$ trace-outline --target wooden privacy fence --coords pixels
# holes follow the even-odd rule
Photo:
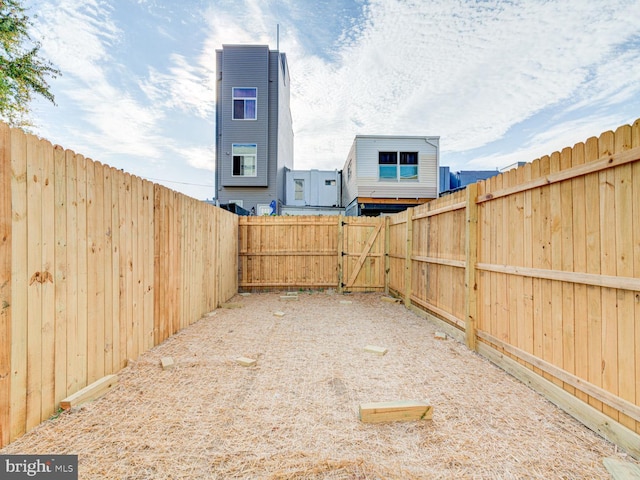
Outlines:
[[[313,289],[334,288],[340,291],[382,291],[385,287],[385,221],[380,218],[329,216],[299,216],[267,217],[241,217],[239,221],[239,256],[240,270],[239,288],[247,290],[261,290],[277,288],[300,288]]]
[[[237,292],[237,216],[95,161],[2,124],[0,128],[0,325],[0,445],[5,445],[55,413],[60,401],[103,376],[118,372],[126,363],[218,306]]]
[[[640,453],[640,344],[640,120],[583,142],[467,188],[468,189],[390,217],[389,289],[405,299],[405,303],[434,314],[451,326],[450,333],[465,336],[468,345],[548,396],[593,429],[627,449],[638,459]]]
[[[448,332],[554,401],[591,428],[640,458],[640,225],[640,120],[547,156],[453,194],[386,218],[316,217],[244,218],[240,219],[240,287],[246,289],[287,287],[332,288],[359,291],[388,291],[403,298],[406,305],[416,311],[436,315]]]

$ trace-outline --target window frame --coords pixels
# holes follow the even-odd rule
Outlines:
[[[257,154],[258,148],[257,144],[253,143],[233,143],[232,146],[232,152],[231,159],[232,163],[231,168],[231,173],[232,177],[239,178],[253,178],[257,177]],[[238,166],[240,170],[244,171],[245,167],[244,159],[249,158],[253,158],[253,175],[241,174],[235,174],[235,165],[236,157],[243,157],[242,163]],[[243,147],[251,147],[255,148],[255,153],[248,153],[240,152],[236,153],[236,148],[240,148]]]
[[[304,186],[305,182],[304,179],[301,179],[298,178],[294,179],[294,201],[304,201],[305,199],[305,195]]]
[[[378,152],[378,181],[385,182],[415,182],[419,181],[419,151],[398,151],[382,150]],[[410,176],[403,176],[403,169],[405,173],[410,169],[412,173]],[[395,174],[391,177],[391,168],[395,169]],[[416,163],[409,163],[414,159]],[[383,169],[387,172],[383,176]]]
[[[258,95],[258,87],[232,87],[232,120],[247,121],[257,121],[258,111],[257,113],[258,107],[257,101]],[[236,101],[243,101],[243,118],[236,117]],[[236,96],[236,90],[252,90],[255,92],[255,96]],[[246,116],[247,112],[247,105],[249,101],[253,101],[254,108],[253,113],[253,118]]]

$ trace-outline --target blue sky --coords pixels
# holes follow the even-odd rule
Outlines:
[[[280,25],[280,50],[287,54],[291,75],[291,101],[296,169],[341,169],[355,135],[392,134],[441,136],[441,164],[457,170],[489,170],[536,158],[640,118],[640,1],[636,0],[280,0],[24,0],[35,25],[32,33],[42,44],[42,55],[52,61],[64,74],[50,83],[58,106],[37,100],[33,105],[34,133],[64,147],[200,199],[214,197],[215,139],[215,50],[225,44],[266,44],[276,49],[276,25]]]

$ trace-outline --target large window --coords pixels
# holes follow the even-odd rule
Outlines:
[[[383,181],[414,181],[418,180],[418,152],[379,152],[379,179]]]
[[[235,87],[232,89],[233,101],[233,120],[257,120],[257,88]]]
[[[232,144],[233,158],[232,175],[235,176],[256,177],[257,173],[257,144]]]

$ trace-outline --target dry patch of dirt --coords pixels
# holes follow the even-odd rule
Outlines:
[[[280,299],[283,293],[240,295],[231,300],[242,308],[219,309],[145,354],[121,372],[118,386],[98,400],[59,415],[0,451],[4,454],[79,454],[80,479],[302,479],[567,478],[610,478],[601,461],[606,457],[624,458],[615,446],[599,437],[527,387],[452,339],[436,339],[437,327],[397,304],[382,301],[379,294],[342,295],[301,291],[297,301]],[[433,420],[365,425],[357,417],[360,403],[394,400],[425,400],[434,407]],[[363,351],[368,344],[389,349],[384,357]],[[255,367],[242,367],[234,361],[240,356],[258,360]],[[163,371],[160,358],[172,356],[176,367]]]

